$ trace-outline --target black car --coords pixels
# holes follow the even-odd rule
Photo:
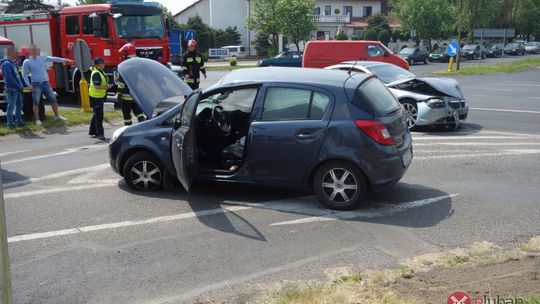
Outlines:
[[[505,54],[514,55],[525,55],[526,52],[524,44],[519,42],[513,42],[508,44],[507,44],[504,49]]]
[[[413,65],[416,62],[420,62],[426,64],[428,63],[429,54],[426,48],[424,47],[406,47],[401,50],[398,54],[398,55],[407,61],[409,65]]]
[[[497,43],[492,45],[487,49],[486,53],[486,57],[494,58],[501,57],[502,57],[503,52],[504,48],[503,44],[502,44]]]
[[[151,119],[115,131],[109,144],[109,155],[112,168],[122,176],[130,187],[144,191],[154,190],[162,186],[164,180],[177,179],[189,194],[193,180],[226,182],[312,189],[323,205],[337,209],[351,209],[361,203],[368,189],[380,190],[399,181],[412,161],[412,139],[406,124],[405,111],[383,82],[373,75],[359,74],[349,75],[341,71],[272,67],[236,70],[229,73],[215,85],[203,91],[193,91],[170,70],[158,62],[141,58],[134,58],[119,64],[119,71],[129,87],[133,98]]]
[[[441,46],[439,47],[431,53],[429,55],[429,60],[432,62],[449,62],[451,56],[449,56],[446,50],[446,48],[445,46]]]
[[[461,58],[464,59],[468,59],[472,60],[477,59],[485,59],[486,57],[486,51],[485,47],[481,44],[466,44],[461,50]]]

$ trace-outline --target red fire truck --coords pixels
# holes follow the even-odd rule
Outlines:
[[[167,37],[168,28],[167,21],[163,14],[160,6],[155,3],[146,3],[141,0],[113,0],[109,3],[105,4],[82,5],[63,8],[59,11],[22,16],[21,20],[5,21],[0,21],[0,35],[9,39],[18,47],[34,44],[40,48],[41,52],[48,55],[73,59],[73,48],[77,39],[84,39],[89,46],[93,57],[102,57],[106,62],[106,71],[112,84],[114,71],[123,58],[117,50],[129,40],[136,46],[138,56],[154,59],[165,64],[169,61],[169,49]],[[81,74],[74,65],[53,64],[49,69],[50,85],[61,95],[66,92],[78,93],[78,85]]]

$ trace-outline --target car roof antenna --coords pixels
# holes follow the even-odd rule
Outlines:
[[[351,73],[355,66],[357,65],[358,61],[360,61],[360,58],[358,58],[348,71],[347,73],[349,74],[347,75],[351,75]]]

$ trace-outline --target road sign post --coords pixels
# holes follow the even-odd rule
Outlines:
[[[93,64],[90,49],[85,41],[81,39],[78,39],[75,44],[73,48],[73,54],[75,63],[81,74],[81,78],[79,84],[80,99],[82,111],[86,112],[90,112],[89,92],[88,88],[88,84],[84,76],[84,72],[88,71]]]
[[[10,274],[9,254],[8,247],[6,227],[5,209],[4,205],[3,186],[1,171],[0,169],[0,256],[0,265],[2,273],[0,279],[0,290],[2,295],[1,299],[3,304],[12,304],[12,294]],[[0,168],[1,170],[1,163]]]

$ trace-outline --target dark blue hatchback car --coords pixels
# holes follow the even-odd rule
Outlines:
[[[155,61],[135,58],[126,61],[119,66],[119,71],[130,88],[133,96],[147,115],[153,118],[141,123],[115,130],[109,145],[111,167],[122,176],[131,188],[146,191],[155,190],[162,186],[165,179],[177,179],[189,193],[193,180],[205,180],[313,189],[321,203],[330,208],[348,210],[361,203],[367,189],[380,190],[399,181],[412,161],[412,140],[405,121],[404,110],[382,82],[374,76],[318,69],[272,68],[241,69],[231,72],[213,86],[203,91],[192,91],[174,73]]]

